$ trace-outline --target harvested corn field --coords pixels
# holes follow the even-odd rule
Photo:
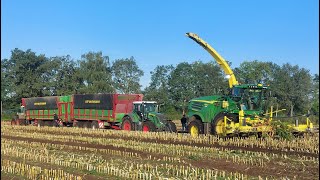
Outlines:
[[[188,134],[149,132],[104,130],[98,130],[75,128],[38,127],[30,126],[13,126],[2,124],[1,129],[1,178],[6,179],[14,178],[19,179],[47,179],[51,178],[66,179],[185,179],[306,179],[319,179],[319,135],[295,139],[291,141],[267,138],[259,140],[255,137],[222,139],[211,135],[201,135],[195,138]]]

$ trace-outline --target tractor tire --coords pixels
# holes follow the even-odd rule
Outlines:
[[[168,127],[170,132],[172,132],[176,133],[177,131],[177,129],[175,123],[171,121],[168,121],[168,126],[170,127]]]
[[[194,137],[198,136],[199,134],[203,134],[204,130],[204,127],[202,122],[198,119],[196,119],[193,115],[192,119],[187,128],[188,128],[188,132]]]
[[[99,125],[97,121],[92,121],[91,124],[91,129],[95,130],[98,129],[99,129]]]
[[[121,126],[122,131],[123,130],[130,131],[134,131],[134,124],[131,119],[131,118],[127,116],[126,115],[123,119]]]
[[[145,132],[155,132],[156,131],[156,127],[154,123],[150,121],[145,121],[147,122],[143,122],[142,127],[142,131]]]

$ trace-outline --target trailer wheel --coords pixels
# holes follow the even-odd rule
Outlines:
[[[130,117],[126,116],[123,118],[123,120],[121,125],[121,129],[124,130],[129,131],[133,131],[134,129],[133,123]]]
[[[147,122],[143,122],[142,127],[142,131],[145,132],[154,132],[156,129],[156,127],[154,123],[150,121],[145,121]]]
[[[193,115],[192,119],[194,119],[189,123],[188,128],[188,132],[194,137],[198,136],[199,134],[203,134],[204,129],[203,124],[199,119],[196,119]]]
[[[83,128],[91,128],[91,122],[89,121],[85,121],[87,122],[83,122]]]
[[[175,132],[176,134],[177,130],[175,123],[171,121],[168,121],[169,130],[172,132]]]
[[[40,127],[44,126],[44,124],[45,126],[44,121],[40,120],[37,121],[37,126]]]
[[[94,130],[99,128],[99,125],[97,121],[92,121],[91,124],[91,128]]]
[[[53,122],[49,120],[45,121],[43,121],[43,125],[46,126],[52,126],[53,124]]]
[[[74,121],[73,123],[73,127],[82,128],[82,121]]]

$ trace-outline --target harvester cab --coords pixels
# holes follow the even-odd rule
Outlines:
[[[231,90],[230,96],[232,100],[236,102],[240,110],[243,110],[250,113],[245,113],[248,114],[252,114],[261,115],[265,112],[263,108],[265,104],[264,104],[267,97],[266,95],[268,87],[261,84],[256,84],[258,85],[252,84],[245,84],[243,85],[235,85]]]
[[[134,108],[133,112],[137,114],[140,118],[138,123],[136,123],[141,125],[137,127],[143,131],[161,131],[176,132],[176,126],[173,122],[166,118],[166,116],[160,113],[159,110],[159,106],[156,101],[135,101],[133,102]]]

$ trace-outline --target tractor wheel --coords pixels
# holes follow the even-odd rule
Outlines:
[[[94,130],[99,128],[99,125],[97,121],[92,121],[91,124],[91,129],[93,129]]]
[[[203,134],[204,130],[203,124],[199,119],[195,119],[195,117],[193,116],[191,121],[188,126],[188,132],[194,137],[198,136],[199,134]]]
[[[220,136],[226,136],[226,128],[224,122],[224,118],[225,114],[218,114],[214,119],[212,122],[212,134]],[[229,115],[225,115],[230,119],[232,119],[234,118]]]
[[[177,130],[175,123],[171,121],[168,121],[169,131],[174,132],[175,132],[176,134]]]
[[[156,127],[154,123],[150,121],[145,121],[147,122],[143,122],[142,127],[142,131],[145,132],[154,132],[156,129]]]
[[[134,129],[134,125],[130,117],[126,116],[127,117],[124,117],[121,125],[121,129],[124,130],[129,131],[133,131]]]

